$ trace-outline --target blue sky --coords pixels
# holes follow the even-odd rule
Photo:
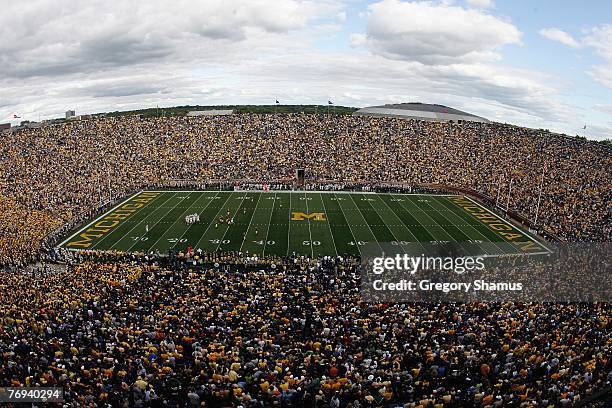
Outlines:
[[[551,40],[538,33],[544,28],[557,27],[577,39],[594,27],[612,23],[612,3],[605,1],[578,2],[574,1],[544,1],[540,2],[514,1],[496,2],[495,12],[511,18],[524,34],[524,46],[519,47],[515,46],[509,47],[504,53],[504,58],[509,64],[549,72],[569,85],[562,93],[568,103],[573,104],[578,108],[586,109],[597,104],[610,104],[612,97],[611,89],[594,80],[587,72],[595,65],[606,63],[591,47],[573,48]],[[595,109],[585,120],[595,122],[608,120],[612,118]]]
[[[76,6],[68,0],[35,0],[28,2],[0,0],[4,12],[0,17],[0,121],[60,117],[67,108],[87,113],[155,106],[258,103],[325,103],[329,98],[338,104],[356,106],[413,101],[445,104],[499,121],[602,139],[612,138],[612,2],[453,0],[423,2],[392,0],[209,0],[197,2],[187,0],[138,2],[93,0]]]

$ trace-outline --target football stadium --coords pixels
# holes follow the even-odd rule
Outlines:
[[[612,140],[612,50],[612,9],[609,2],[503,2],[499,0],[257,0],[146,2],[41,0],[34,2],[3,2],[0,17],[0,398],[0,407],[125,408],[495,408],[612,407]]]
[[[90,400],[117,407],[133,401],[146,406],[184,406],[195,401],[211,406],[408,406],[605,405],[609,387],[610,313],[607,257],[599,258],[603,278],[588,273],[582,259],[562,261],[557,271],[575,270],[568,280],[537,281],[543,268],[531,267],[512,272],[526,287],[539,285],[536,298],[499,301],[450,301],[428,294],[416,301],[369,298],[363,290],[361,258],[374,246],[410,251],[451,242],[489,257],[548,256],[560,243],[604,243],[610,239],[610,148],[594,142],[499,123],[435,121],[407,118],[325,113],[288,113],[282,112],[187,116],[183,114],[103,116],[5,132],[0,152],[3,178],[0,301],[1,379],[4,387],[51,387],[62,392],[63,403],[80,406]],[[550,294],[572,289],[573,281],[604,293],[590,301],[542,301]]]

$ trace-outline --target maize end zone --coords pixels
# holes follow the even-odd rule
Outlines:
[[[207,252],[222,251],[238,251],[254,255],[287,255],[293,253],[310,256],[343,255],[360,255],[360,246],[384,242],[400,246],[409,243],[481,242],[510,243],[514,245],[500,245],[497,251],[488,250],[492,256],[513,253],[541,254],[550,252],[548,248],[539,240],[490,211],[468,197],[457,195],[431,195],[359,192],[247,191],[140,191],[78,230],[58,246],[72,250],[106,250],[130,252],[151,252],[185,251],[189,247]],[[185,222],[185,215],[199,213],[200,222],[189,225]]]

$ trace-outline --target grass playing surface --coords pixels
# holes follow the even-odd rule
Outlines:
[[[239,191],[144,191],[130,197],[100,217],[88,223],[60,244],[61,247],[76,250],[115,250],[128,252],[183,251],[189,246],[209,252],[218,251],[238,251],[261,255],[285,255],[293,253],[312,256],[336,255],[358,255],[365,244],[388,243],[395,245],[418,242],[479,242],[510,243],[514,245],[501,245],[489,255],[513,253],[540,253],[549,251],[540,242],[467,197],[450,195],[420,195],[384,193],[271,191],[267,192]],[[199,214],[200,222],[190,225],[185,222],[185,215]]]

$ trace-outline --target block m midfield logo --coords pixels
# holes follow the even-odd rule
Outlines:
[[[291,215],[291,220],[294,221],[300,221],[308,219],[310,220],[317,221],[324,221],[326,220],[325,213],[321,212],[308,213],[298,212],[292,212]]]

